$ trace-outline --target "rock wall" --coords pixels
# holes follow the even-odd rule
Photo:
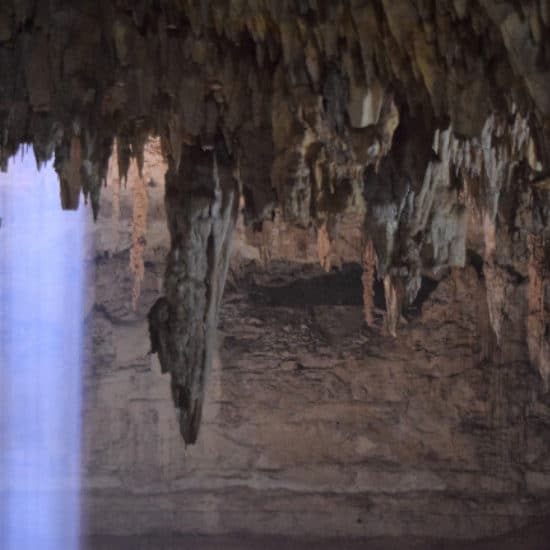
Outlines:
[[[63,208],[76,208],[82,189],[100,221],[90,262],[96,267],[88,314],[92,335],[88,380],[87,496],[91,531],[124,532],[166,529],[223,532],[242,529],[294,534],[424,533],[471,537],[498,533],[543,513],[548,489],[549,292],[548,278],[550,135],[549,1],[353,0],[214,2],[174,0],[47,2],[9,0],[0,6],[0,165],[24,143],[32,143],[38,164],[55,155]],[[166,401],[171,394],[185,442],[196,441],[204,401],[204,429],[196,449],[186,451],[174,430],[175,416]],[[234,224],[238,227],[225,307],[220,310]],[[216,363],[213,344],[219,320],[223,337]],[[151,351],[156,351],[171,382],[160,375]],[[151,147],[164,158],[148,165]]]
[[[324,271],[317,260],[315,231],[304,238],[307,245],[296,257],[286,245],[276,257],[262,260],[260,250],[265,235],[237,234],[230,283],[221,312],[219,344],[206,397],[200,438],[194,446],[184,446],[170,395],[170,380],[150,351],[146,315],[160,294],[169,242],[162,206],[163,186],[154,180],[148,187],[148,214],[143,277],[136,310],[132,307],[134,283],[131,258],[133,210],[141,208],[133,190],[141,185],[136,171],[124,186],[115,179],[103,190],[99,223],[96,227],[95,296],[89,319],[94,338],[86,378],[83,497],[87,533],[121,535],[155,533],[247,534],[332,537],[421,536],[470,539],[501,534],[546,515],[550,501],[550,404],[530,363],[528,346],[520,335],[498,345],[486,299],[487,279],[473,264],[455,269],[436,286],[422,287],[422,300],[408,310],[397,339],[383,332],[384,298],[375,295],[374,328],[365,327],[360,267],[361,249],[344,242],[338,250],[346,259],[341,270]],[[297,235],[275,223],[270,229],[280,235],[280,242],[291,242]],[[519,292],[529,292],[525,282]]]

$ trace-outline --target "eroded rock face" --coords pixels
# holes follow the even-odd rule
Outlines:
[[[158,135],[168,167],[166,204],[172,243],[165,280],[165,297],[151,314],[153,347],[172,376],[174,399],[182,414],[182,431],[189,442],[196,438],[210,343],[219,310],[237,201],[233,178],[245,199],[244,222],[257,226],[277,214],[302,230],[317,229],[321,263],[330,268],[331,248],[350,215],[362,217],[366,321],[375,328],[370,285],[383,279],[386,307],[383,329],[398,338],[409,307],[417,301],[424,277],[439,282],[472,260],[483,272],[490,325],[501,352],[509,338],[520,339],[546,385],[549,381],[547,277],[550,149],[550,93],[549,8],[547,0],[524,2],[485,0],[426,2],[418,0],[283,2],[179,2],[175,0],[128,2],[62,0],[56,3],[7,1],[0,7],[0,155],[3,165],[22,143],[32,143],[39,164],[55,153],[64,207],[75,208],[81,188],[90,197],[96,213],[115,138],[120,174],[126,174],[133,158],[141,171],[147,137]]]
[[[127,247],[131,243],[132,179],[120,189],[119,252],[104,254],[110,248],[109,201],[116,187],[109,185],[102,195],[98,242],[103,244],[96,268],[93,351],[86,378],[83,499],[88,533],[118,536],[111,544],[118,548],[129,534],[138,548],[148,533],[171,533],[166,545],[177,545],[179,533],[219,534],[225,543],[232,533],[322,538],[328,548],[355,547],[337,537],[355,537],[357,545],[370,546],[365,537],[405,537],[388,541],[387,548],[405,548],[413,537],[437,537],[438,541],[414,541],[410,547],[478,548],[471,539],[495,536],[545,517],[550,503],[550,401],[532,364],[522,335],[506,335],[499,347],[491,323],[482,260],[453,270],[436,285],[422,284],[419,301],[405,311],[396,339],[383,331],[384,297],[377,284],[373,298],[373,329],[364,325],[360,264],[363,254],[359,223],[340,226],[332,243],[331,259],[343,267],[326,273],[318,263],[316,231],[293,227],[276,218],[259,233],[246,228],[236,231],[228,285],[220,316],[218,346],[205,395],[200,435],[195,445],[185,447],[170,391],[170,380],[161,373],[158,357],[149,353],[147,311],[159,297],[171,241],[159,210],[163,188],[149,187],[149,221],[142,292],[136,312],[132,308],[132,280]],[[514,547],[540,549],[521,535]],[[505,542],[486,542],[480,548],[503,548]],[[262,252],[271,237],[271,259]],[[152,546],[163,546],[152,537]],[[371,544],[385,547],[378,539]]]

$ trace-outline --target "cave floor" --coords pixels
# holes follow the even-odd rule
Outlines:
[[[550,519],[544,523],[539,523],[514,532],[501,537],[477,541],[449,541],[410,537],[388,537],[368,539],[311,539],[276,537],[251,537],[235,535],[227,536],[195,536],[191,535],[181,536],[159,536],[155,535],[130,537],[98,536],[88,539],[82,550],[282,550],[451,550],[548,550],[550,546]]]

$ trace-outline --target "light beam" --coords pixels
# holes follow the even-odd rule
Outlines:
[[[76,550],[78,546],[80,517],[79,497],[80,477],[81,407],[83,339],[83,299],[85,284],[84,254],[85,222],[84,206],[74,212],[61,211],[57,176],[50,162],[38,172],[32,153],[11,159],[7,174],[0,174],[0,325],[0,549],[5,550]]]

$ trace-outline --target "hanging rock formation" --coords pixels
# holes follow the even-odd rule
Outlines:
[[[168,258],[165,282],[165,297],[160,298],[153,307],[149,315],[150,332],[153,352],[158,353],[163,372],[170,372],[173,400],[179,411],[181,433],[186,443],[195,443],[199,432],[206,382],[216,348],[215,335],[230,255],[230,248],[238,207],[238,189],[233,177],[227,151],[215,147],[206,151],[199,147],[184,146],[178,172],[170,169],[167,175],[166,207],[171,238],[171,250]]]

